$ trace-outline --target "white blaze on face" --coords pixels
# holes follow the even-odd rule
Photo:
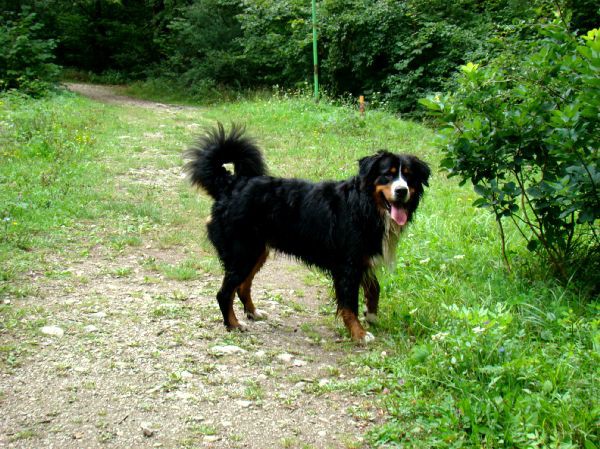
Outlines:
[[[399,174],[398,178],[393,181],[391,188],[394,203],[391,204],[390,216],[398,225],[403,226],[407,223],[408,219],[407,210],[400,206],[396,206],[397,202],[405,203],[409,200],[410,196],[408,185],[405,179]],[[401,192],[402,197],[398,196],[398,192]]]
[[[403,202],[407,202],[410,196],[407,183],[401,176],[393,182],[391,187],[394,201],[399,201]],[[398,197],[397,192],[401,189],[406,189],[404,197]]]

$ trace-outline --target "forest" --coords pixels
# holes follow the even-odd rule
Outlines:
[[[221,89],[253,89],[267,87],[302,88],[313,81],[311,2],[307,0],[148,0],[144,1],[114,0],[78,0],[66,2],[61,0],[1,0],[0,18],[2,22],[0,59],[10,74],[3,76],[4,88],[10,88],[24,82],[19,69],[27,66],[25,78],[37,73],[48,79],[58,75],[55,65],[116,83],[138,80],[160,80],[185,90],[189,96],[201,99]],[[600,15],[595,0],[456,0],[325,0],[317,2],[319,76],[324,89],[330,96],[365,95],[371,104],[403,112],[415,111],[419,97],[451,88],[458,66],[467,62],[483,63],[510,49],[515,43],[535,39],[535,26],[555,18],[559,10],[571,31],[582,33],[598,26]],[[36,44],[26,48],[25,42]]]

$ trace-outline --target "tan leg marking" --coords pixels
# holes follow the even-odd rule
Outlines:
[[[268,256],[268,252],[266,249],[263,254],[259,258],[250,274],[238,288],[237,293],[244,307],[244,310],[249,319],[259,319],[265,316],[256,309],[251,297],[251,288],[254,277],[263,266]]]

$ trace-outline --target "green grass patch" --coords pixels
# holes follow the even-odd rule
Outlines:
[[[172,169],[181,166],[181,151],[193,141],[193,136],[206,122],[244,122],[263,149],[271,174],[316,179],[344,179],[357,173],[357,159],[382,148],[416,154],[430,163],[435,170],[418,217],[400,240],[395,268],[381,271],[382,295],[379,325],[370,328],[379,341],[372,349],[350,357],[357,375],[322,386],[323,390],[347,389],[374,397],[374,403],[385,411],[385,423],[373,429],[368,436],[370,446],[460,448],[598,447],[600,339],[598,303],[572,285],[557,284],[527,252],[513,252],[514,273],[504,270],[496,224],[490,215],[471,206],[476,194],[439,173],[439,155],[431,148],[432,130],[380,111],[368,111],[363,119],[353,107],[313,101],[301,95],[278,93],[218,104],[209,110],[182,110],[172,114],[128,106],[106,106],[69,95],[60,95],[36,101],[12,95],[0,96],[0,295],[12,298],[31,295],[34,290],[20,290],[26,272],[35,270],[61,277],[65,268],[47,263],[45,255],[58,254],[66,258],[89,257],[90,248],[100,245],[111,254],[142,249],[150,240],[160,248],[182,247],[204,255],[200,258],[189,256],[180,262],[164,263],[150,255],[140,260],[141,267],[162,276],[183,281],[197,279],[202,272],[219,270],[218,262],[204,235],[204,223],[212,201],[189,188]],[[189,319],[185,291],[157,304],[150,313],[156,319]],[[9,305],[2,310],[2,325],[12,334],[26,333],[28,320],[19,319],[19,310]],[[22,347],[8,342],[0,350],[5,364],[15,364]],[[250,337],[227,335],[230,344],[251,345]],[[125,277],[133,272],[123,265],[110,274]],[[508,244],[519,239],[517,232],[507,229]],[[307,280],[320,285],[324,278],[317,274]],[[35,327],[43,322],[44,314],[34,314]],[[303,327],[304,333],[318,339],[312,329]],[[331,305],[324,304],[322,312],[332,315]],[[157,277],[145,277],[148,283],[161,282]],[[261,391],[247,391],[247,396],[261,396]]]

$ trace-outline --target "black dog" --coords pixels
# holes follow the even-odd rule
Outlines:
[[[331,274],[334,282],[338,310],[353,340],[365,343],[374,337],[365,331],[357,318],[359,306],[359,287],[363,288],[366,300],[366,320],[372,322],[376,317],[380,288],[373,269],[380,260],[392,260],[399,234],[412,218],[428,182],[430,170],[426,163],[411,155],[399,155],[384,151],[359,160],[359,175],[348,180],[313,183],[297,179],[285,179],[268,176],[262,156],[253,140],[244,135],[244,129],[234,125],[228,135],[220,123],[217,128],[208,132],[185,156],[189,160],[185,167],[192,184],[204,188],[214,199],[211,218],[207,226],[209,238],[217,250],[225,271],[223,282],[217,298],[227,329],[242,328],[234,313],[233,304],[236,291],[249,319],[262,317],[251,300],[251,283],[265,261],[270,248],[294,256]],[[233,175],[223,165],[228,163],[234,164]]]

